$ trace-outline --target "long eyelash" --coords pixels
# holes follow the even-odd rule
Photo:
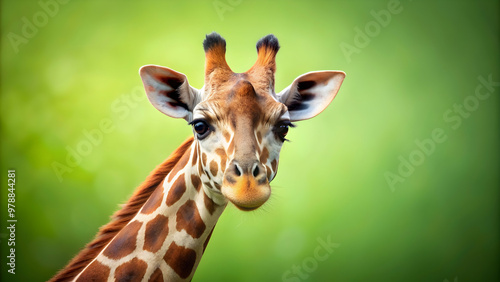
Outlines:
[[[291,122],[287,120],[286,121],[282,121],[281,124],[286,125],[292,128],[295,128],[296,126],[296,124]]]
[[[198,118],[200,119],[196,119],[188,123],[188,125],[193,125],[197,122],[201,121],[205,121],[206,122],[204,119]]]
[[[285,125],[291,128],[295,128],[296,126],[296,125],[288,120],[284,120],[278,123],[281,125]],[[283,138],[283,142],[290,142],[292,141],[286,138]]]

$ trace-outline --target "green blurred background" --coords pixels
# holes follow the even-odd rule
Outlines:
[[[221,217],[193,281],[499,281],[499,81],[499,1],[261,1],[239,0],[201,1],[2,1],[1,6],[1,213],[2,281],[46,281],[84,246],[156,165],[166,158],[192,131],[185,121],[168,118],[148,104],[138,73],[139,67],[146,64],[164,65],[186,74],[192,86],[203,86],[204,54],[201,44],[206,34],[217,30],[227,41],[227,61],[234,71],[245,72],[256,60],[255,42],[268,33],[276,34],[282,46],[277,58],[276,91],[280,91],[299,75],[313,70],[340,69],[348,74],[333,105],[316,118],[298,123],[288,136],[293,141],[284,145],[271,199],[262,209],[247,214],[229,206]],[[17,170],[16,275],[6,273],[6,242],[7,169]],[[339,244],[322,260],[313,258],[321,240]],[[67,159],[68,152],[79,148],[85,152],[73,167]],[[53,164],[66,165],[68,170],[57,174]],[[88,138],[99,129],[103,140]],[[103,133],[102,122],[113,126]],[[486,86],[480,80],[493,81]]]

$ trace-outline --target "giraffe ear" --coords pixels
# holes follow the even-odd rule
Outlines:
[[[192,109],[200,102],[201,98],[200,91],[190,86],[185,75],[165,67],[153,65],[147,65],[142,67],[141,67],[139,72],[145,88],[148,99],[159,111],[171,117],[178,118],[183,118],[189,122],[192,120]]]
[[[298,121],[312,118],[320,113],[329,105],[336,95],[345,77],[345,73],[341,71],[318,71],[304,74],[295,79],[292,84],[278,94],[278,100],[287,106],[289,111],[291,121]]]

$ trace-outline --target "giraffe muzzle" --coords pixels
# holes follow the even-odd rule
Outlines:
[[[266,202],[270,196],[271,190],[268,179],[267,179],[265,167],[257,161],[245,163],[239,163],[233,160],[229,165],[225,172],[222,188],[221,190],[222,194],[238,208],[245,211],[248,211],[256,209]]]

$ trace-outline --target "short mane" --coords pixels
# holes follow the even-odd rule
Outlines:
[[[132,196],[125,205],[112,216],[112,221],[101,227],[94,240],[87,244],[83,250],[69,262],[67,266],[56,274],[50,281],[51,282],[72,280],[95,258],[120,230],[127,225],[138,212],[158,186],[165,178],[175,165],[188,149],[191,145],[193,141],[193,136],[186,140],[161,164],[155,168],[141,185],[137,188]]]

